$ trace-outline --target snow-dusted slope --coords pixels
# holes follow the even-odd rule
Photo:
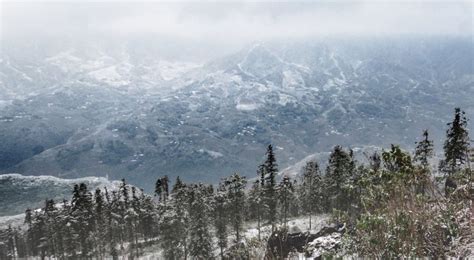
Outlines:
[[[474,113],[474,74],[472,70],[473,51],[470,38],[416,39],[359,39],[273,43],[255,45],[197,67],[182,61],[168,61],[145,53],[140,55],[126,49],[110,53],[105,50],[93,51],[88,55],[76,50],[49,54],[44,58],[6,56],[1,62],[0,88],[9,90],[1,93],[14,93],[0,103],[0,173],[16,172],[33,175],[49,174],[71,178],[109,175],[114,179],[124,178],[150,191],[157,177],[166,174],[173,178],[179,175],[187,180],[216,182],[219,178],[237,171],[252,178],[269,142],[274,144],[280,169],[284,169],[317,152],[329,152],[335,144],[353,147],[368,145],[387,147],[394,142],[408,148],[412,147],[424,128],[428,128],[435,141],[435,147],[439,148],[454,107],[459,106],[471,117]]]
[[[34,209],[42,207],[46,199],[53,199],[60,202],[64,199],[70,199],[72,193],[73,185],[81,183],[85,183],[91,191],[97,188],[103,188],[114,189],[118,186],[118,182],[113,182],[101,177],[89,177],[74,179],[63,179],[51,176],[25,176],[18,174],[4,174],[0,176],[0,216],[5,216],[18,214],[23,212],[28,208]]]

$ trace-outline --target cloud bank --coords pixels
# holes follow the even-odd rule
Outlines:
[[[437,2],[429,1],[371,1],[265,2],[150,2],[121,2],[117,3],[109,1],[95,2],[46,2],[37,1],[20,3],[8,2],[1,2],[1,21],[2,37],[21,36],[53,35],[57,36],[106,35],[121,35],[127,37],[138,35],[158,35],[181,38],[198,41],[240,42],[280,38],[307,37],[325,35],[399,35],[403,34],[420,35],[472,35],[473,23],[473,4],[469,1],[454,2],[450,1]]]

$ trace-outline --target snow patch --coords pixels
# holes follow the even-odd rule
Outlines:
[[[212,158],[216,159],[224,156],[223,155],[223,154],[219,152],[205,149],[203,149],[202,148],[197,151],[200,153],[205,153],[212,157]]]
[[[181,76],[185,73],[195,68],[202,66],[203,65],[187,62],[172,62],[163,60],[159,62],[158,67],[161,75],[163,79],[167,81],[179,78]]]
[[[99,81],[107,84],[113,86],[120,86],[127,85],[131,82],[129,80],[125,79],[125,77],[118,72],[118,69],[116,65],[115,65],[108,67],[91,72],[88,74],[91,76],[95,79]],[[126,65],[126,69],[130,67]]]
[[[236,109],[238,110],[245,111],[250,111],[255,110],[259,108],[259,105],[254,103],[239,103],[236,105]]]

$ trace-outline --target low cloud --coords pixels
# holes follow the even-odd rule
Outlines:
[[[300,2],[186,2],[169,3],[165,2],[146,2],[136,3],[128,2],[114,3],[109,1],[101,2],[36,2],[17,3],[3,2],[1,24],[3,37],[14,35],[65,35],[78,37],[89,34],[106,35],[123,35],[132,37],[137,34],[154,34],[202,41],[241,42],[279,38],[303,37],[325,35],[381,35],[418,34],[435,35],[472,35],[473,24],[472,15],[473,7],[471,2],[442,2],[422,1],[418,2],[400,1],[370,1],[348,2],[344,1]]]

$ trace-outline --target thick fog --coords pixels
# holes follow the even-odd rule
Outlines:
[[[47,2],[36,1],[32,2],[1,2],[1,19],[2,41],[16,41],[45,38],[62,39],[91,39],[95,40],[116,37],[123,39],[133,39],[139,37],[157,38],[196,44],[208,44],[217,45],[221,48],[233,48],[249,42],[291,38],[350,35],[365,36],[408,35],[471,35],[473,24],[472,18],[473,8],[471,1],[454,2],[450,1],[348,1],[254,2],[243,1],[239,2],[149,2],[127,2],[115,3],[111,1],[92,2],[88,1]]]

